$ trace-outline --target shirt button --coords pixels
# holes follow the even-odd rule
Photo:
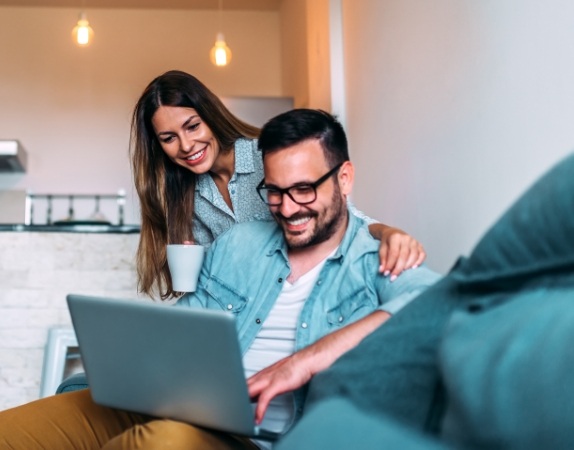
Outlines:
[[[320,280],[318,280],[317,283],[317,285],[321,285],[322,281]]]
[[[278,281],[277,279],[278,283],[282,283],[283,279],[280,277],[279,279],[278,277]]]
[[[338,319],[339,322],[342,322],[344,320],[343,316],[340,316]]]
[[[257,320],[255,320],[257,324],[260,324],[261,323],[261,319],[257,318],[255,319]]]
[[[235,194],[235,189],[232,189],[231,192],[231,194]]]
[[[303,322],[301,325],[302,328],[306,329],[308,327],[307,323]]]
[[[228,310],[232,310],[233,309],[233,305],[232,304],[228,304],[227,307]]]

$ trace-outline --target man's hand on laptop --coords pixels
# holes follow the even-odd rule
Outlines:
[[[383,311],[376,311],[361,319],[320,339],[313,344],[289,356],[262,370],[247,380],[248,389],[250,397],[258,402],[255,413],[255,422],[259,425],[262,421],[270,401],[276,396],[288,392],[298,389],[311,380],[315,374],[330,367],[339,357],[354,347],[364,338],[389,318],[390,314]]]
[[[249,394],[252,399],[257,401],[257,405],[255,415],[255,422],[258,426],[262,421],[270,401],[276,396],[294,390],[308,382],[316,372],[312,369],[313,362],[308,360],[306,349],[305,349],[279,361],[254,375],[247,380]]]

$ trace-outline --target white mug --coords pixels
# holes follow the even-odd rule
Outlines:
[[[188,244],[169,244],[167,247],[167,259],[172,281],[172,287],[175,292],[195,292],[205,253],[205,249],[202,245]]]

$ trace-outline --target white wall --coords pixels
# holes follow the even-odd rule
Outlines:
[[[445,273],[459,255],[468,253],[486,230],[527,187],[548,168],[574,148],[574,25],[574,3],[568,0],[435,0],[431,2],[416,0],[343,0],[343,10],[347,92],[347,124],[353,158],[358,168],[354,200],[364,211],[388,223],[403,227],[422,241],[429,253],[428,262],[432,268]]]
[[[225,106],[241,119],[257,127],[262,127],[270,118],[287,111],[293,108],[293,98],[289,97],[223,97],[222,95],[221,99]]]
[[[227,41],[233,52],[233,60],[227,68],[217,68],[209,62],[208,53],[214,42],[218,25],[217,11],[87,9],[88,17],[95,31],[92,47],[81,49],[72,44],[71,31],[78,18],[78,10],[65,8],[0,7],[0,139],[19,139],[28,152],[30,168],[26,174],[0,174],[0,189],[26,189],[38,193],[115,193],[123,187],[131,198],[133,194],[128,155],[129,125],[131,112],[139,95],[151,79],[169,69],[181,69],[194,74],[218,94],[224,96],[278,96],[282,94],[280,62],[279,12],[225,11],[222,17],[222,26]],[[126,223],[137,223],[138,219],[133,197],[127,206]]]

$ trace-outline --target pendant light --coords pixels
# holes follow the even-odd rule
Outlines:
[[[79,19],[76,25],[72,31],[72,35],[75,43],[81,47],[85,47],[89,45],[92,41],[94,32],[87,19],[87,16],[82,7],[82,11],[80,12]],[[83,8],[83,2],[82,5]]]
[[[232,56],[231,51],[227,45],[225,41],[223,33],[220,31],[217,32],[215,43],[210,52],[210,58],[212,63],[217,66],[220,67],[226,66],[230,61]],[[218,23],[218,27],[221,31],[222,0],[219,0]]]

